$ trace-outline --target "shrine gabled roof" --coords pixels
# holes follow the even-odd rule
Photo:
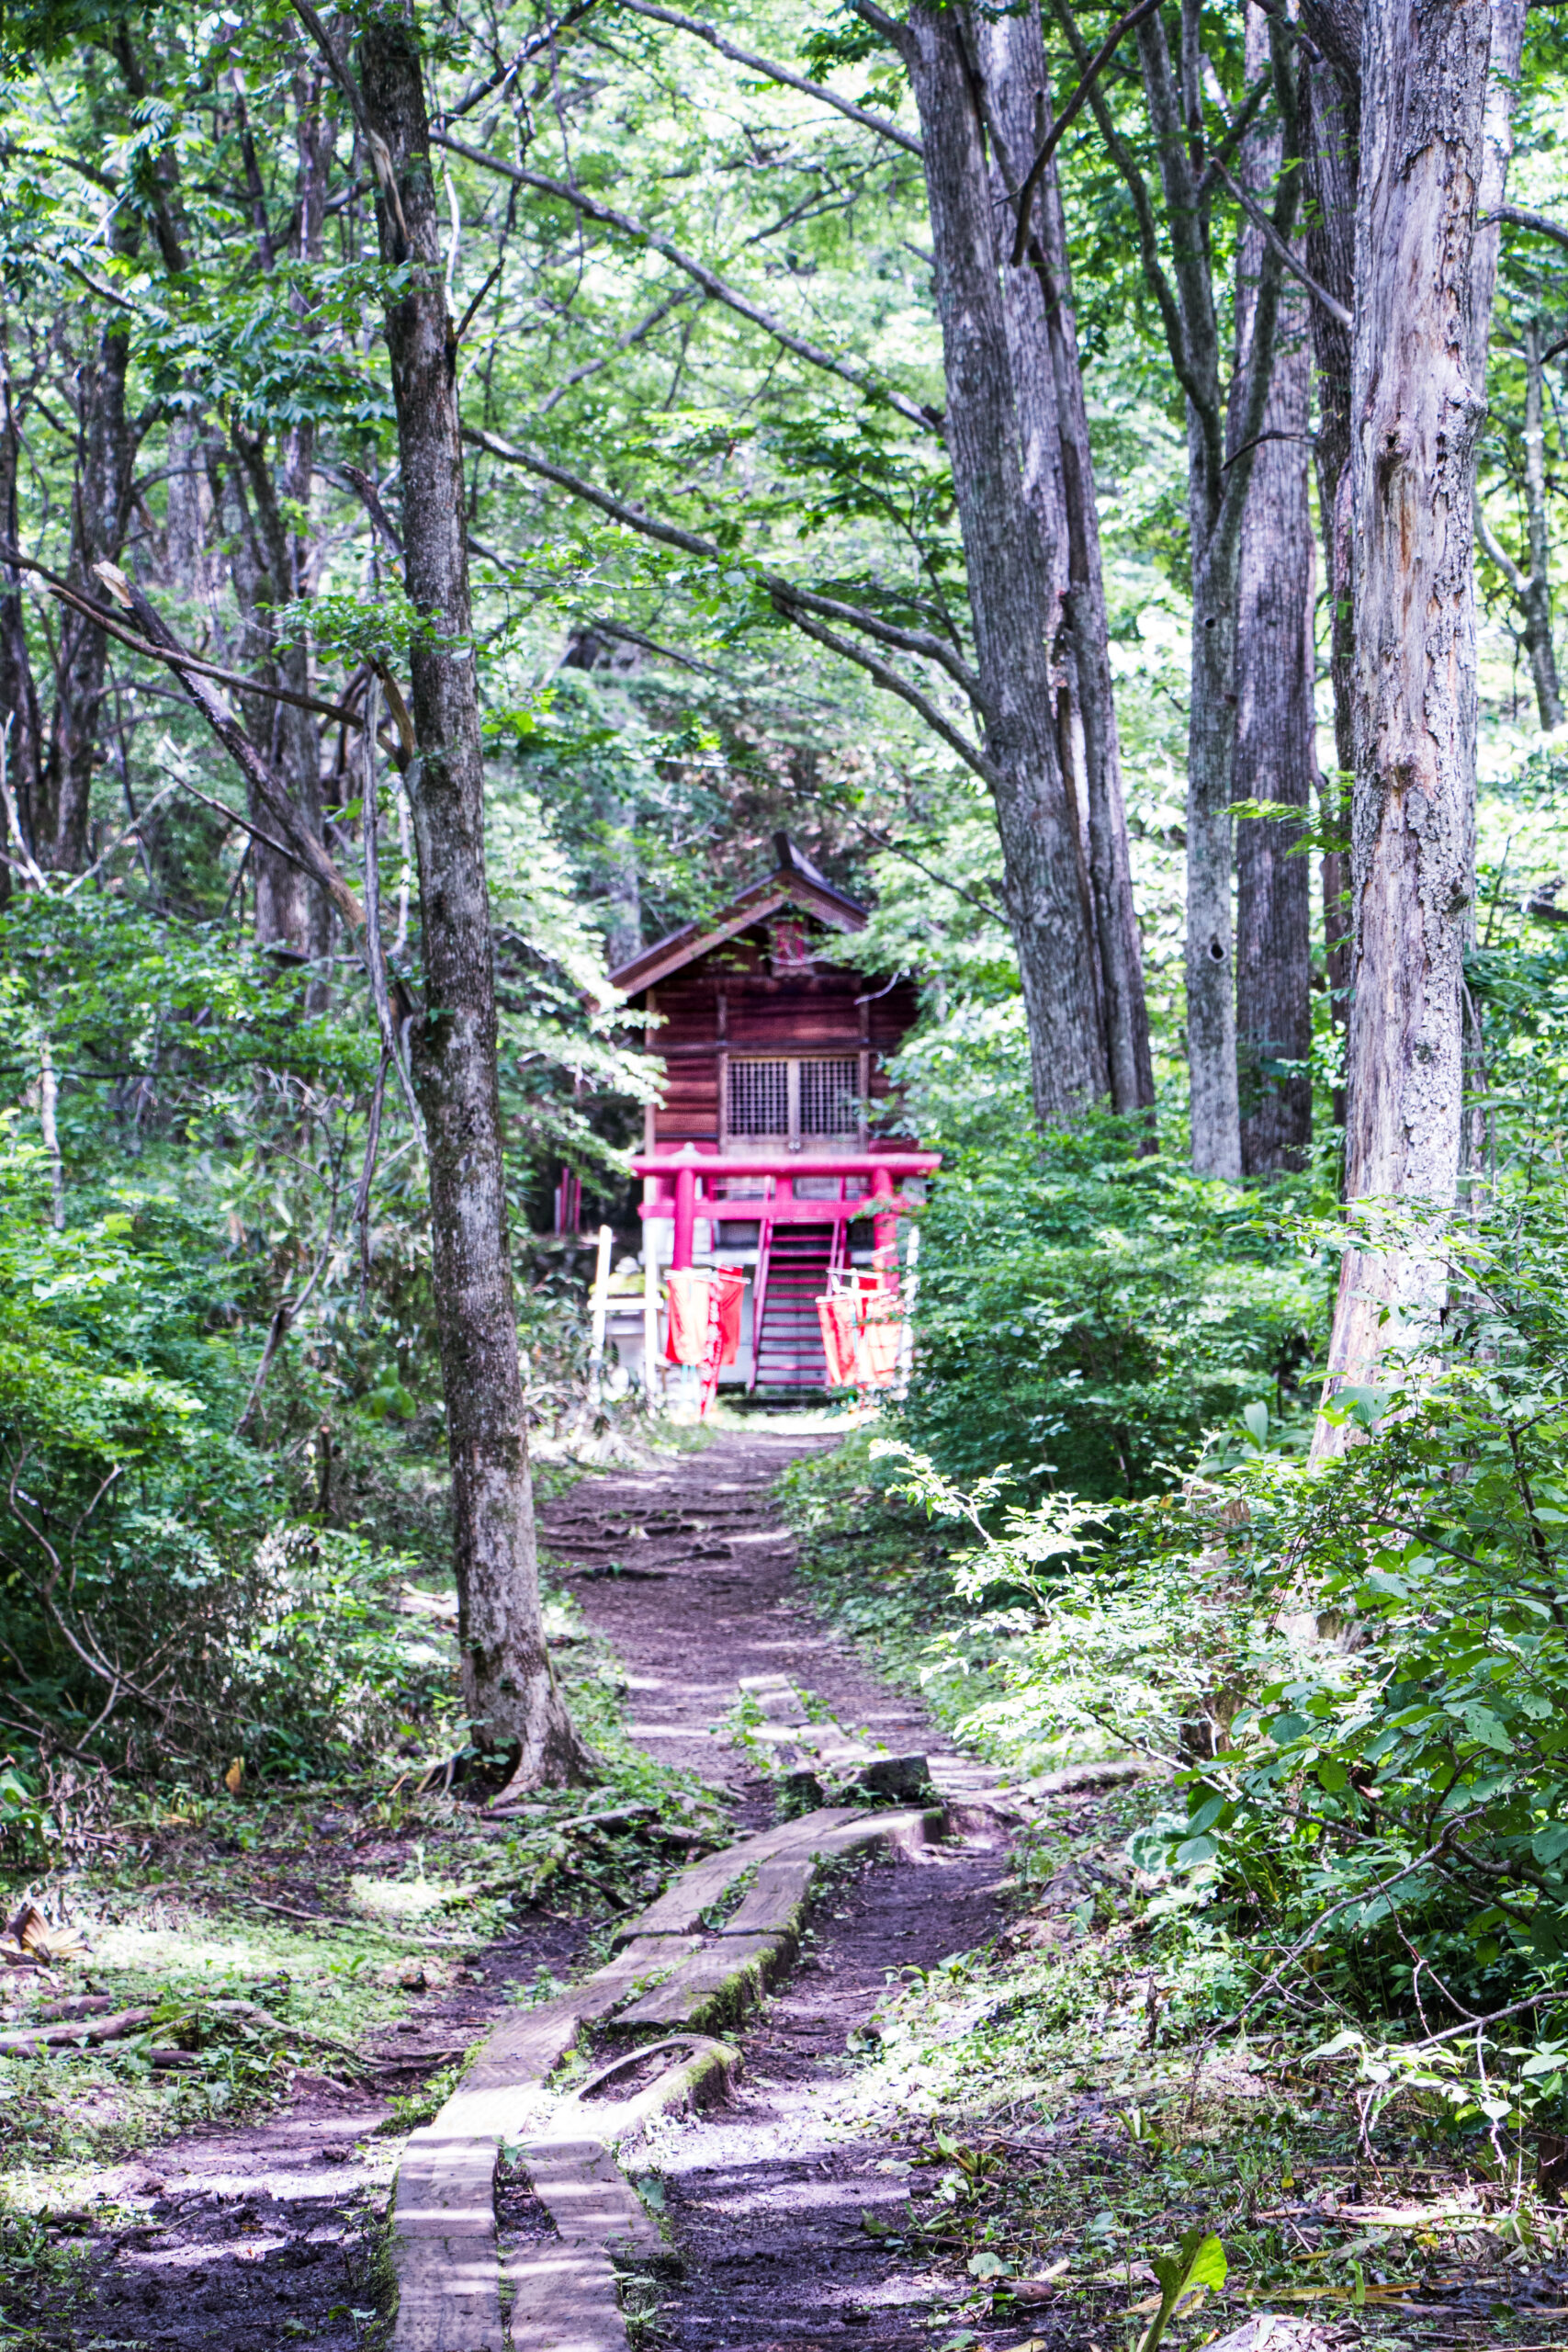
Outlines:
[[[869,910],[827,879],[784,832],[773,836],[779,862],[774,871],[748,888],[713,917],[685,926],[648,948],[608,976],[612,986],[625,996],[636,996],[786,905],[816,916],[831,928],[848,933],[863,929]]]

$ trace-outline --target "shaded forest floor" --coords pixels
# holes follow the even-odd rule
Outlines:
[[[741,1677],[783,1671],[845,1725],[894,1752],[940,1744],[914,1697],[879,1679],[819,1615],[767,1489],[786,1461],[826,1442],[778,1422],[727,1430],[706,1448],[582,1480],[544,1509],[547,1544],[581,1615],[562,1643],[574,1672],[615,1681],[630,1740],[660,1767],[664,1800],[622,1778],[500,1824],[452,1795],[322,1789],[157,1810],[103,1833],[62,1893],[93,1950],[39,1980],[0,1982],[10,2028],[73,2002],[73,2022],[150,2008],[144,2030],[98,2049],[0,2059],[6,2124],[0,2160],[0,2343],[98,2347],[321,2346],[333,2352],[376,2342],[386,2312],[380,2230],[401,2135],[439,2104],[469,2048],[500,2015],[604,1958],[615,1916],[644,1901],[673,1860],[773,1818],[777,1788],[739,1698]],[[1392,2115],[1366,2141],[1355,2102],[1281,2038],[1227,2043],[1196,2069],[1180,1985],[1160,1972],[1120,1855],[1153,1790],[1032,1785],[959,1810],[955,1836],[930,1864],[856,1863],[833,1879],[798,1966],[740,2035],[745,2064],[730,2105],[658,2128],[642,2184],[667,2214],[683,2273],[640,2290],[634,2342],[736,2352],[858,2341],[888,2352],[1123,2352],[1146,2328],[1154,2256],[1197,2221],[1221,2234],[1230,2267],[1225,2290],[1173,2324],[1169,2345],[1213,2343],[1263,2312],[1298,2322],[1273,2346],[1568,2346],[1568,2275],[1552,2214],[1480,2177]],[[505,1858],[540,1824],[561,1832],[554,1871],[531,1901],[505,1884]]]

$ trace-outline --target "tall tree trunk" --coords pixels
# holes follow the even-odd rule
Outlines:
[[[313,585],[310,520],[316,439],[314,420],[302,415],[282,427],[276,460],[268,455],[263,435],[236,430],[232,437],[249,494],[236,475],[231,492],[242,511],[244,545],[237,550],[235,586],[246,627],[246,659],[296,695],[311,692],[310,643],[299,631],[280,644],[271,616],[276,607],[308,597]],[[255,934],[259,944],[305,956],[314,967],[305,1001],[311,1015],[326,1012],[329,994],[326,969],[332,945],[333,913],[330,897],[258,843],[253,852],[256,873]],[[293,254],[304,265],[318,261],[335,134],[321,111],[321,73],[317,69],[297,73],[294,84],[296,155]],[[250,718],[251,732],[270,745],[271,766],[315,840],[325,838],[317,727],[310,712],[277,703],[265,721]],[[270,277],[277,266],[263,183],[242,95],[236,107],[260,266]],[[304,296],[297,277],[288,285],[288,305],[304,325]]]
[[[1527,568],[1510,555],[1492,530],[1479,496],[1475,512],[1476,532],[1489,558],[1508,583],[1521,625],[1520,638],[1529,659],[1542,729],[1550,730],[1562,724],[1562,701],[1555,656],[1550,570],[1551,555],[1544,428],[1545,401],[1540,320],[1532,317],[1524,327],[1522,340],[1526,376],[1524,498]]]
[[[1446,1299],[1440,1235],[1458,1192],[1462,1096],[1461,964],[1472,896],[1474,632],[1472,516],[1476,439],[1485,404],[1469,372],[1472,244],[1483,155],[1490,24],[1485,0],[1413,11],[1400,0],[1368,0],[1363,40],[1352,410],[1356,766],[1352,833],[1353,953],[1346,1191],[1353,1220],[1373,1203],[1393,1203],[1414,1227],[1382,1253],[1349,1248],[1341,1262],[1327,1391],[1371,1378],[1388,1336],[1417,1343],[1436,1327]],[[1319,1451],[1337,1441],[1320,1422]]]
[[[1524,642],[1530,665],[1542,729],[1551,730],[1562,725],[1563,707],[1555,656],[1550,570],[1551,545],[1548,520],[1544,425],[1544,394],[1540,321],[1533,317],[1525,327],[1526,403],[1525,408],[1525,506],[1529,570],[1523,598]]]
[[[1505,198],[1513,149],[1512,119],[1524,38],[1526,0],[1490,0],[1489,55],[1475,231],[1471,252],[1466,361],[1472,384],[1483,396],[1502,225],[1495,215]]]
[[[271,611],[278,600],[247,492],[251,470],[238,455],[215,454],[210,458],[214,504],[228,541],[229,569],[241,624],[235,659],[245,668],[276,682]],[[287,962],[307,959],[310,951],[310,882],[296,861],[253,840],[249,855],[254,882],[254,937],[258,947]],[[284,706],[256,695],[241,698],[247,733],[265,752],[268,766],[298,806],[297,779],[289,775],[285,745],[298,739],[285,734]],[[249,815],[265,830],[265,813],[253,781],[249,787]],[[310,736],[312,774],[316,763],[314,730],[308,713],[290,714],[304,721]],[[321,835],[318,796],[311,831]]]
[[[1096,952],[1099,1012],[1114,1110],[1127,1114],[1152,1108],[1154,1090],[1140,937],[1133,898],[1092,464],[1059,185],[1054,162],[1047,165],[1033,199],[1023,265],[1010,267],[1021,190],[1036,147],[1050,126],[1049,82],[1037,0],[1010,15],[972,18],[973,68],[992,151],[994,224],[1003,262],[1006,313],[1018,406],[1026,496],[1039,524],[1053,600],[1048,635],[1055,685],[1058,755],[1077,820],[1082,881]]]
[[[1126,1114],[1153,1108],[1155,1093],[1141,937],[1134,900],[1120,744],[1109,652],[1109,631],[1093,465],[1059,183],[1054,161],[1041,186],[1039,249],[1056,401],[1067,551],[1067,582],[1063,617],[1077,685],[1089,839],[1089,881],[1100,973],[1102,1006],[1113,1109]]]
[[[130,334],[124,312],[111,311],[97,338],[96,356],[76,374],[78,458],[73,494],[69,578],[79,594],[95,605],[106,602],[93,568],[99,561],[119,562],[130,504],[133,448],[125,400]],[[100,737],[107,640],[86,618],[66,613],[62,617],[51,740],[29,826],[39,864],[77,872],[87,863],[92,783]],[[124,209],[116,212],[116,250],[130,249],[121,242]]]
[[[496,998],[485,866],[482,750],[468,574],[453,328],[446,305],[421,62],[411,11],[385,9],[360,37],[359,58],[383,265],[401,274],[384,313],[401,464],[407,591],[422,625],[410,651],[417,755],[408,774],[420,874],[426,1011],[413,1036],[414,1078],[428,1140],[433,1259],[453,1489],[464,1702],[483,1739],[517,1745],[514,1783],[564,1781],[588,1764],[553,1676],[538,1602],[536,1534],[511,1268],[496,1050]]]
[[[326,204],[336,132],[322,106],[322,76],[320,68],[295,75],[296,143],[295,253],[307,266],[321,261]],[[280,560],[287,565],[288,596],[299,600],[313,593],[315,554],[310,526],[316,447],[315,421],[306,415],[284,426],[277,489],[287,523],[280,514]],[[319,838],[324,818],[316,730],[306,713],[295,714],[304,723],[290,735],[287,782]],[[310,1012],[325,1012],[329,993],[327,976],[335,915],[325,892],[310,891],[309,949],[317,974],[307,994]],[[282,682],[297,693],[309,693],[311,661],[309,641],[299,635],[281,653]],[[297,279],[290,287],[290,308],[305,326],[305,293]]]
[[[41,747],[37,694],[25,627],[21,572],[0,554],[0,728],[5,729],[4,755],[11,798],[24,825],[37,804]],[[0,528],[7,548],[19,548],[19,481],[21,446],[8,342],[0,322]],[[12,877],[9,865],[0,862],[0,906],[9,899]],[[4,804],[0,804],[0,849],[7,848],[9,829]]]
[[[1050,654],[1054,567],[1026,482],[1024,439],[978,100],[958,15],[920,2],[899,31],[921,121],[947,386],[947,438],[963,533],[987,758],[1003,854],[1005,901],[1019,960],[1029,1034],[1034,1110],[1043,1125],[1070,1118],[1111,1091],[1099,998],[1099,967],[1079,837],[1058,753]]]
[[[305,547],[296,518],[309,513],[311,434],[308,426],[295,428],[290,439],[307,444],[303,465],[291,469],[286,459],[277,481],[261,438],[236,432],[235,441],[249,485],[260,548],[265,560],[260,602],[254,613],[259,654],[277,684],[305,696],[311,689],[310,649],[304,635],[296,631],[280,644],[271,615],[276,608],[302,597],[307,588]],[[273,769],[314,839],[324,838],[320,750],[315,719],[310,712],[289,704],[276,703],[270,722]],[[302,947],[315,968],[307,1004],[312,1015],[326,1011],[327,992],[324,968],[331,946],[332,908],[324,892],[307,884],[302,903]],[[284,498],[298,502],[292,514],[283,506]]]
[[[1192,614],[1188,757],[1186,994],[1192,1162],[1197,1172],[1234,1181],[1242,1175],[1232,911],[1233,834],[1236,739],[1236,658],[1241,529],[1273,367],[1281,269],[1274,245],[1266,244],[1259,261],[1245,368],[1224,385],[1202,105],[1201,0],[1182,0],[1180,73],[1173,64],[1163,16],[1156,8],[1137,28],[1140,66],[1157,157],[1172,254],[1168,279],[1159,258],[1153,209],[1142,176],[1114,126],[1102,95],[1090,98],[1102,130],[1135,198],[1145,273],[1155,292],[1187,405]],[[1293,160],[1300,133],[1281,31],[1270,29],[1276,98],[1287,129],[1281,154]],[[1277,235],[1286,243],[1293,232],[1301,176],[1293,170],[1281,178],[1269,211]],[[1074,44],[1084,63],[1082,38],[1074,28]]]
[[[1262,429],[1268,437],[1257,450],[1242,527],[1238,565],[1235,791],[1238,798],[1283,804],[1302,811],[1302,820],[1242,820],[1236,831],[1236,1025],[1243,1171],[1249,1175],[1305,1166],[1312,1129],[1311,891],[1307,861],[1296,852],[1313,799],[1316,779],[1314,540],[1308,492],[1311,372],[1304,298],[1293,288],[1281,293],[1276,355]],[[1245,367],[1264,239],[1249,222],[1239,239],[1236,311],[1239,373]],[[1265,199],[1283,161],[1279,125],[1267,121],[1247,139],[1240,165],[1243,182]],[[1268,65],[1265,19],[1250,6],[1247,10],[1246,68],[1249,85]]]
[[[1350,515],[1350,330],[1315,300],[1310,306],[1318,409],[1315,462],[1329,613],[1329,667],[1334,709],[1335,768],[1320,781],[1321,816],[1326,846],[1321,865],[1325,964],[1332,1018],[1342,1033],[1348,1028],[1350,983],[1349,815],[1355,757],[1353,706],[1354,644]],[[1323,54],[1303,69],[1307,182],[1312,199],[1307,220],[1306,257],[1311,276],[1349,313],[1355,301],[1355,229],[1359,128],[1360,0],[1342,0],[1337,8],[1321,0],[1303,0],[1303,20]],[[1337,1089],[1334,1103],[1336,1125],[1344,1125],[1345,1091]]]

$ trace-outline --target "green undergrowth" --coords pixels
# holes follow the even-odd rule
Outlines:
[[[787,1467],[773,1492],[799,1544],[799,1571],[820,1611],[861,1647],[885,1678],[915,1691],[944,1731],[1020,1769],[1044,1769],[1064,1759],[1064,1743],[1051,1734],[1001,1743],[976,1712],[1006,1693],[997,1634],[989,1625],[972,1630],[953,1602],[953,1566],[968,1538],[899,1494],[907,1475],[900,1461],[878,1452],[886,1436],[874,1424],[852,1432],[832,1453],[806,1456]],[[1099,1755],[1106,1746],[1090,1731],[1070,1745],[1072,1755]]]
[[[357,1771],[310,1781],[217,1770],[128,1786],[101,1774],[24,1793],[38,1814],[0,1882],[4,1917],[31,1902],[59,1953],[47,1968],[0,1972],[0,2032],[46,2019],[52,2004],[87,1999],[100,2015],[151,2011],[115,2041],[36,2054],[0,2050],[0,2225],[11,2248],[0,2308],[11,2321],[40,2261],[69,2276],[72,2213],[112,2222],[119,2204],[110,2168],[197,2127],[257,2120],[318,2075],[375,2089],[374,2050],[464,1989],[472,1962],[497,1938],[524,1939],[540,1910],[574,1923],[581,1966],[604,1959],[615,1919],[656,1896],[672,1872],[729,1835],[720,1804],[693,1776],[663,1770],[626,1736],[620,1667],[568,1600],[547,1599],[553,1657],[574,1716],[600,1759],[591,1786],[540,1792],[509,1820],[488,1820],[466,1792],[467,1759],[450,1712],[433,1708]],[[424,2082],[390,2100],[382,2147],[389,2165],[399,2137],[434,2111],[454,2080],[454,2062],[435,2057]],[[455,1645],[440,1619],[416,1620],[439,1689],[455,1691]],[[545,1968],[508,1989],[518,1999],[548,1997],[558,1980]]]
[[[1386,1380],[1337,1399],[1343,1451],[1309,1464],[1256,1399],[1163,1494],[1122,1505],[1019,1491],[1005,1473],[962,1483],[896,1437],[867,1435],[784,1481],[810,1577],[831,1615],[926,1696],[945,1726],[1024,1774],[1043,1761],[1120,1751],[1148,1768],[1124,1797],[1055,1800],[1014,1852],[1012,1929],[998,1951],[962,1962],[929,2018],[906,1991],[877,2026],[876,2064],[902,2049],[937,2128],[951,2140],[1033,2119],[1066,2143],[1043,2211],[1054,2232],[1079,2210],[1067,2277],[1088,2264],[1091,2184],[1106,2181],[1098,2256],[1151,2262],[1200,2225],[1220,2231],[1235,2271],[1302,2308],[1343,2300],[1398,2336],[1394,2311],[1442,2275],[1473,2284],[1491,2340],[1516,2340],[1518,2274],[1568,2249],[1554,2172],[1568,2124],[1568,1354],[1560,1179],[1551,1165],[1505,1187],[1449,1237],[1450,1307],[1441,1344],[1386,1357]],[[1024,2203],[999,2233],[992,2290],[1046,2253]]]
[[[864,2215],[862,2226],[909,2267],[943,2282],[933,2342],[960,2352],[998,2324],[1110,2352],[1143,2352],[1168,2283],[1207,2245],[1206,2288],[1179,2299],[1161,2342],[1196,2348],[1263,2312],[1354,2323],[1356,2344],[1387,2352],[1464,2342],[1539,2346],[1540,2320],[1529,2310],[1530,2275],[1568,2250],[1568,2220],[1517,2172],[1478,2165],[1432,2104],[1405,2097],[1379,2112],[1352,2067],[1278,2024],[1206,2038],[1235,1994],[1237,1956],[1220,1929],[1198,1942],[1129,1879],[1124,1849],[1149,1815],[1145,1791],[1056,1797],[1015,1848],[1004,1931],[991,1946],[897,1973],[848,2043],[856,2110],[890,2150],[875,2168],[907,2186],[907,2203]],[[1421,2321],[1404,2308],[1461,2281],[1473,2290],[1472,2313]]]

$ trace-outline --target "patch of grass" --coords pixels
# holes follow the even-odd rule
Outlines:
[[[89,2194],[97,2170],[202,2124],[252,2119],[287,2098],[301,2072],[354,2077],[360,2060],[415,2009],[415,1997],[451,1990],[470,1954],[536,1907],[588,1928],[586,1966],[605,1958],[615,1920],[654,1898],[672,1872],[729,1834],[724,1809],[694,1776],[663,1770],[626,1736],[615,1659],[569,1601],[551,1596],[547,1622],[571,1708],[604,1763],[592,1787],[543,1792],[513,1820],[490,1822],[457,1791],[419,1792],[423,1766],[394,1752],[352,1778],[288,1783],[241,1774],[237,1790],[186,1778],[151,1787],[107,1784],[86,1834],[43,1877],[0,1885],[6,1911],[26,1892],[78,1927],[89,1951],[39,1981],[17,1969],[0,1976],[0,2028],[32,2022],[51,2000],[86,1996],[113,2008],[153,2010],[146,2026],[123,2041],[39,2055],[0,2054],[0,2214],[29,2230],[38,2213]],[[436,2110],[457,2076],[449,2064],[394,2105],[393,2130],[407,2130]],[[180,2064],[153,2063],[153,2052],[173,2049]]]

